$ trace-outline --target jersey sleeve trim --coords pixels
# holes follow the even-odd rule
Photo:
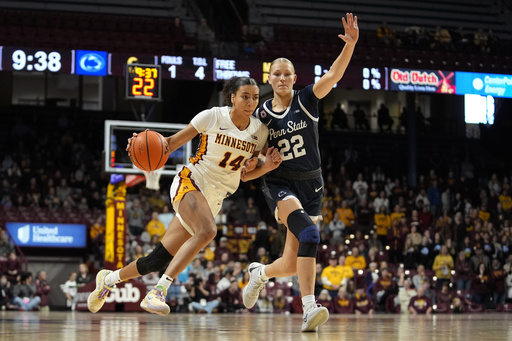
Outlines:
[[[311,114],[302,103],[299,96],[298,100],[298,104],[299,104],[301,108],[308,117],[312,120],[316,122],[320,121],[319,120],[319,117],[315,117],[312,115]]]

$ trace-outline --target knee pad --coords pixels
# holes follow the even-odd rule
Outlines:
[[[288,227],[293,234],[297,237],[299,244],[298,257],[309,257],[316,258],[318,246],[320,242],[320,235],[317,227],[306,212],[302,209],[298,209],[289,214],[287,221]]]
[[[160,271],[166,267],[173,257],[165,248],[160,241],[150,254],[144,257],[139,258],[136,263],[137,269],[140,275],[145,275],[151,272]]]

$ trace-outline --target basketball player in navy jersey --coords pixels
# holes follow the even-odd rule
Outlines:
[[[250,280],[243,292],[244,305],[249,309],[256,303],[259,293],[264,287],[269,278],[290,276],[297,273],[301,291],[304,314],[302,328],[302,332],[317,331],[319,326],[328,320],[329,314],[326,308],[316,304],[314,293],[316,257],[320,237],[318,229],[315,223],[321,213],[322,196],[324,183],[321,173],[321,162],[318,144],[319,139],[318,130],[319,113],[318,102],[328,94],[336,83],[340,81],[349,63],[359,36],[357,18],[351,13],[347,13],[346,18],[342,18],[345,33],[337,36],[345,42],[345,46],[326,74],[315,84],[310,85],[299,91],[294,91],[293,86],[297,78],[292,62],[284,58],[279,58],[273,61],[270,66],[269,83],[273,87],[274,98],[267,101],[257,110],[256,114],[269,129],[268,146],[278,148],[282,158],[282,163],[280,167],[264,176],[263,191],[270,209],[275,213],[276,219],[286,225],[288,229],[283,256],[267,266],[255,262],[249,265]],[[245,164],[247,172],[264,160],[252,159]],[[259,172],[253,172],[246,175],[252,178]]]

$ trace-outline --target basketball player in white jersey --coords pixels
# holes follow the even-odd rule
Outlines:
[[[173,281],[192,261],[197,254],[213,240],[217,232],[217,226],[214,219],[221,207],[223,200],[236,191],[239,185],[245,160],[259,154],[267,142],[268,128],[252,115],[259,103],[259,89],[254,79],[246,77],[233,77],[225,83],[222,93],[224,101],[231,106],[217,107],[202,111],[194,117],[186,128],[166,139],[172,152],[194,138],[197,134],[201,134],[200,143],[195,156],[190,159],[190,163],[175,177],[170,189],[170,195],[176,214],[169,226],[162,240],[148,256],[140,258],[121,269],[115,271],[101,270],[96,277],[96,289],[88,296],[88,309],[94,313],[101,309],[109,292],[114,288],[116,283],[161,270],[168,264],[166,271],[157,284],[146,296],[141,303],[141,307],[149,312],[164,315],[169,314],[170,309],[165,300],[168,289]],[[268,148],[266,161],[253,171],[252,177],[261,175],[278,167],[282,160],[276,148]],[[127,151],[131,142],[130,138]]]

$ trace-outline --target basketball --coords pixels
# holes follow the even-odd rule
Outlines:
[[[168,144],[164,137],[159,133],[148,129],[142,132],[141,132],[132,140],[130,148],[128,152],[130,158],[134,165],[138,168],[145,171],[153,171],[161,168],[164,166],[168,159],[170,152]]]

